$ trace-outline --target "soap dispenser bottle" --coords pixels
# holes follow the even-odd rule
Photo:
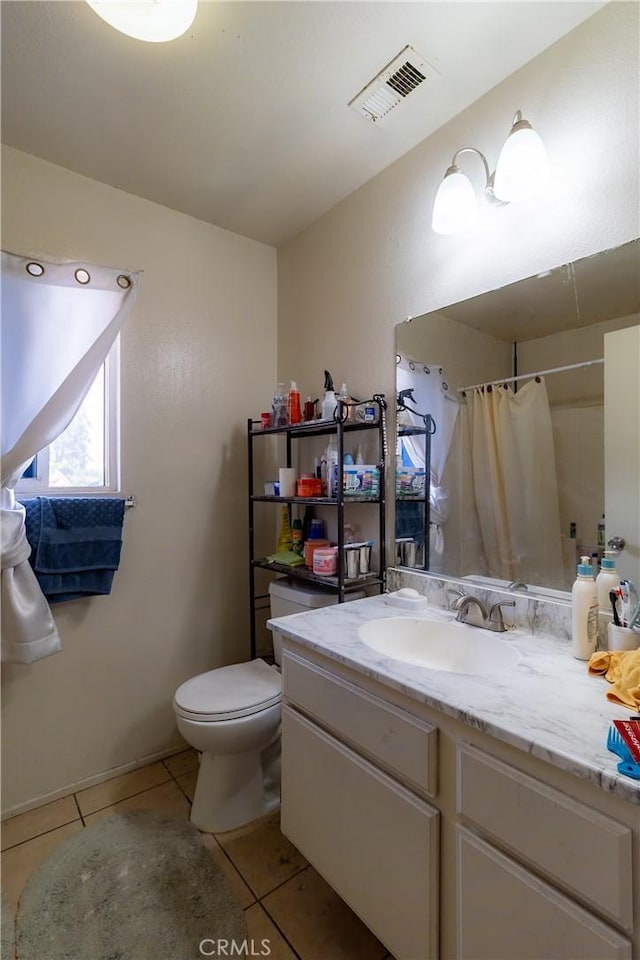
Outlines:
[[[598,634],[598,595],[589,556],[583,556],[577,568],[577,577],[572,588],[572,653],[575,658],[582,660],[588,660],[595,651]]]
[[[601,611],[611,612],[610,591],[616,588],[620,585],[620,579],[616,569],[615,551],[605,551],[601,565],[601,569],[596,578],[596,584],[599,607]]]

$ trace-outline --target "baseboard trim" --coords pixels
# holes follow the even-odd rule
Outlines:
[[[134,761],[114,767],[51,792],[4,810],[0,818],[3,821],[84,789],[91,787],[168,757],[187,750],[189,746],[185,741],[180,744],[170,747]]]

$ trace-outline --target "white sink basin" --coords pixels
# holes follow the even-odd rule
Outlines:
[[[404,662],[436,670],[468,674],[492,674],[513,668],[520,659],[520,654],[511,644],[482,629],[453,621],[444,621],[407,617],[393,617],[368,622],[359,628],[359,638],[369,647],[387,657]]]

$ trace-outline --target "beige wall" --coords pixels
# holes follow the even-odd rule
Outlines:
[[[3,248],[20,253],[40,253],[144,271],[139,298],[122,335],[122,492],[136,495],[138,506],[126,515],[122,560],[111,597],[64,604],[54,611],[64,645],[62,653],[30,666],[5,665],[2,678],[3,810],[17,806],[117,766],[132,762],[178,743],[171,700],[178,683],[200,671],[248,657],[246,490],[246,418],[265,408],[273,392],[276,358],[276,250],[82,177],[12,149],[3,150]]]
[[[279,332],[278,361],[280,379],[296,378],[303,392],[319,395],[324,367],[329,367],[338,385],[344,379],[354,395],[369,395],[374,389],[394,393],[394,328],[396,323],[635,238],[639,232],[638,159],[638,4],[613,2],[524,67],[383,172],[352,194],[278,252]],[[455,150],[470,143],[483,151],[493,167],[514,113],[520,107],[544,137],[553,171],[553,185],[543,200],[497,209],[486,208],[477,232],[467,237],[435,235],[429,226],[435,192]],[[466,172],[478,182],[482,164],[467,155],[462,160]],[[393,136],[393,115],[378,135]]]

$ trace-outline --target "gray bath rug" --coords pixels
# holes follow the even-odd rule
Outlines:
[[[201,941],[234,940],[241,946],[248,936],[244,914],[196,828],[185,820],[138,811],[116,815],[101,821],[70,837],[32,874],[22,894],[16,918],[17,957],[21,960],[201,960],[203,955],[199,947]],[[215,949],[209,941],[204,951]]]
[[[15,938],[15,928],[13,912],[5,898],[2,895],[1,906],[1,924],[0,928],[1,944],[1,953],[0,951],[1,960],[7,960],[11,957]]]

